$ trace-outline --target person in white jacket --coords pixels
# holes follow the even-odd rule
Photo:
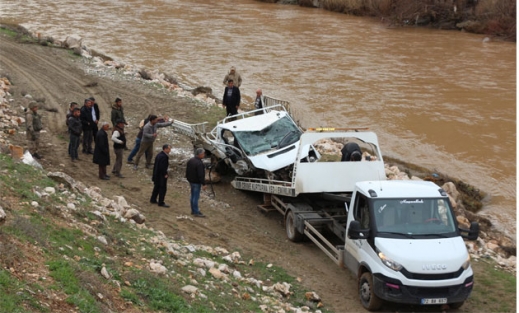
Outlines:
[[[125,121],[123,120],[117,120],[113,130],[113,133],[111,138],[114,143],[113,146],[116,158],[112,171],[114,175],[120,178],[125,177],[121,173],[122,164],[123,156],[123,152],[126,145],[126,140],[124,131]]]

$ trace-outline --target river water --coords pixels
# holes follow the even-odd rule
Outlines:
[[[248,0],[109,0],[88,1],[0,0],[0,22],[20,23],[33,32],[63,40],[67,35],[78,34],[83,38],[83,44],[123,62],[171,74],[189,86],[210,86],[215,95],[221,96],[224,88],[222,81],[230,66],[236,66],[243,79],[241,89],[245,106],[252,103],[256,88],[261,87],[266,95],[290,101],[296,117],[304,127],[369,127],[378,134],[385,155],[405,160],[460,179],[477,187],[490,195],[482,212],[512,235],[516,234],[516,43],[483,40],[484,36],[458,32],[410,28],[391,28],[376,20],[287,5],[269,4]]]

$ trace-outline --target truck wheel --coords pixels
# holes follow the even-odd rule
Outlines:
[[[286,232],[288,239],[292,241],[293,242],[299,242],[303,240],[305,235],[301,233],[297,230],[295,220],[295,214],[291,210],[287,212],[285,219],[285,224]]]
[[[464,301],[461,302],[451,303],[448,304],[450,309],[459,309],[464,303]]]
[[[359,280],[359,294],[361,302],[364,308],[370,311],[375,311],[379,310],[382,305],[383,301],[374,293],[373,288],[373,283],[372,274],[368,272],[364,272],[361,276]]]

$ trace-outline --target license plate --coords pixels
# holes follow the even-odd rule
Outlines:
[[[425,299],[421,299],[421,304],[424,305],[429,305],[442,304],[446,304],[447,302],[447,298],[423,298]]]

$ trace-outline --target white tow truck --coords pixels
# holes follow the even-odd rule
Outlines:
[[[360,301],[365,308],[372,311],[380,309],[384,301],[422,305],[448,304],[451,308],[459,308],[471,293],[474,281],[468,253],[462,238],[474,240],[478,237],[479,225],[473,222],[469,230],[459,228],[446,192],[432,182],[409,180],[386,180],[385,169],[376,134],[370,131],[325,129],[303,130],[285,126],[281,128],[271,127],[274,134],[262,133],[270,124],[264,122],[270,119],[280,121],[291,117],[273,109],[263,114],[221,123],[210,134],[191,136],[215,156],[228,161],[238,175],[231,183],[233,188],[264,193],[264,203],[258,207],[264,210],[278,210],[284,217],[287,238],[295,242],[309,238],[339,266],[348,268],[357,276]],[[334,145],[339,147],[349,142],[356,142],[368,157],[358,162],[343,162],[338,154],[330,149]],[[248,127],[262,136],[251,136],[255,141],[249,144],[239,132]],[[240,142],[238,146],[223,137],[227,129]],[[185,134],[199,126],[177,124],[184,128]],[[232,153],[239,154],[232,160]]]

